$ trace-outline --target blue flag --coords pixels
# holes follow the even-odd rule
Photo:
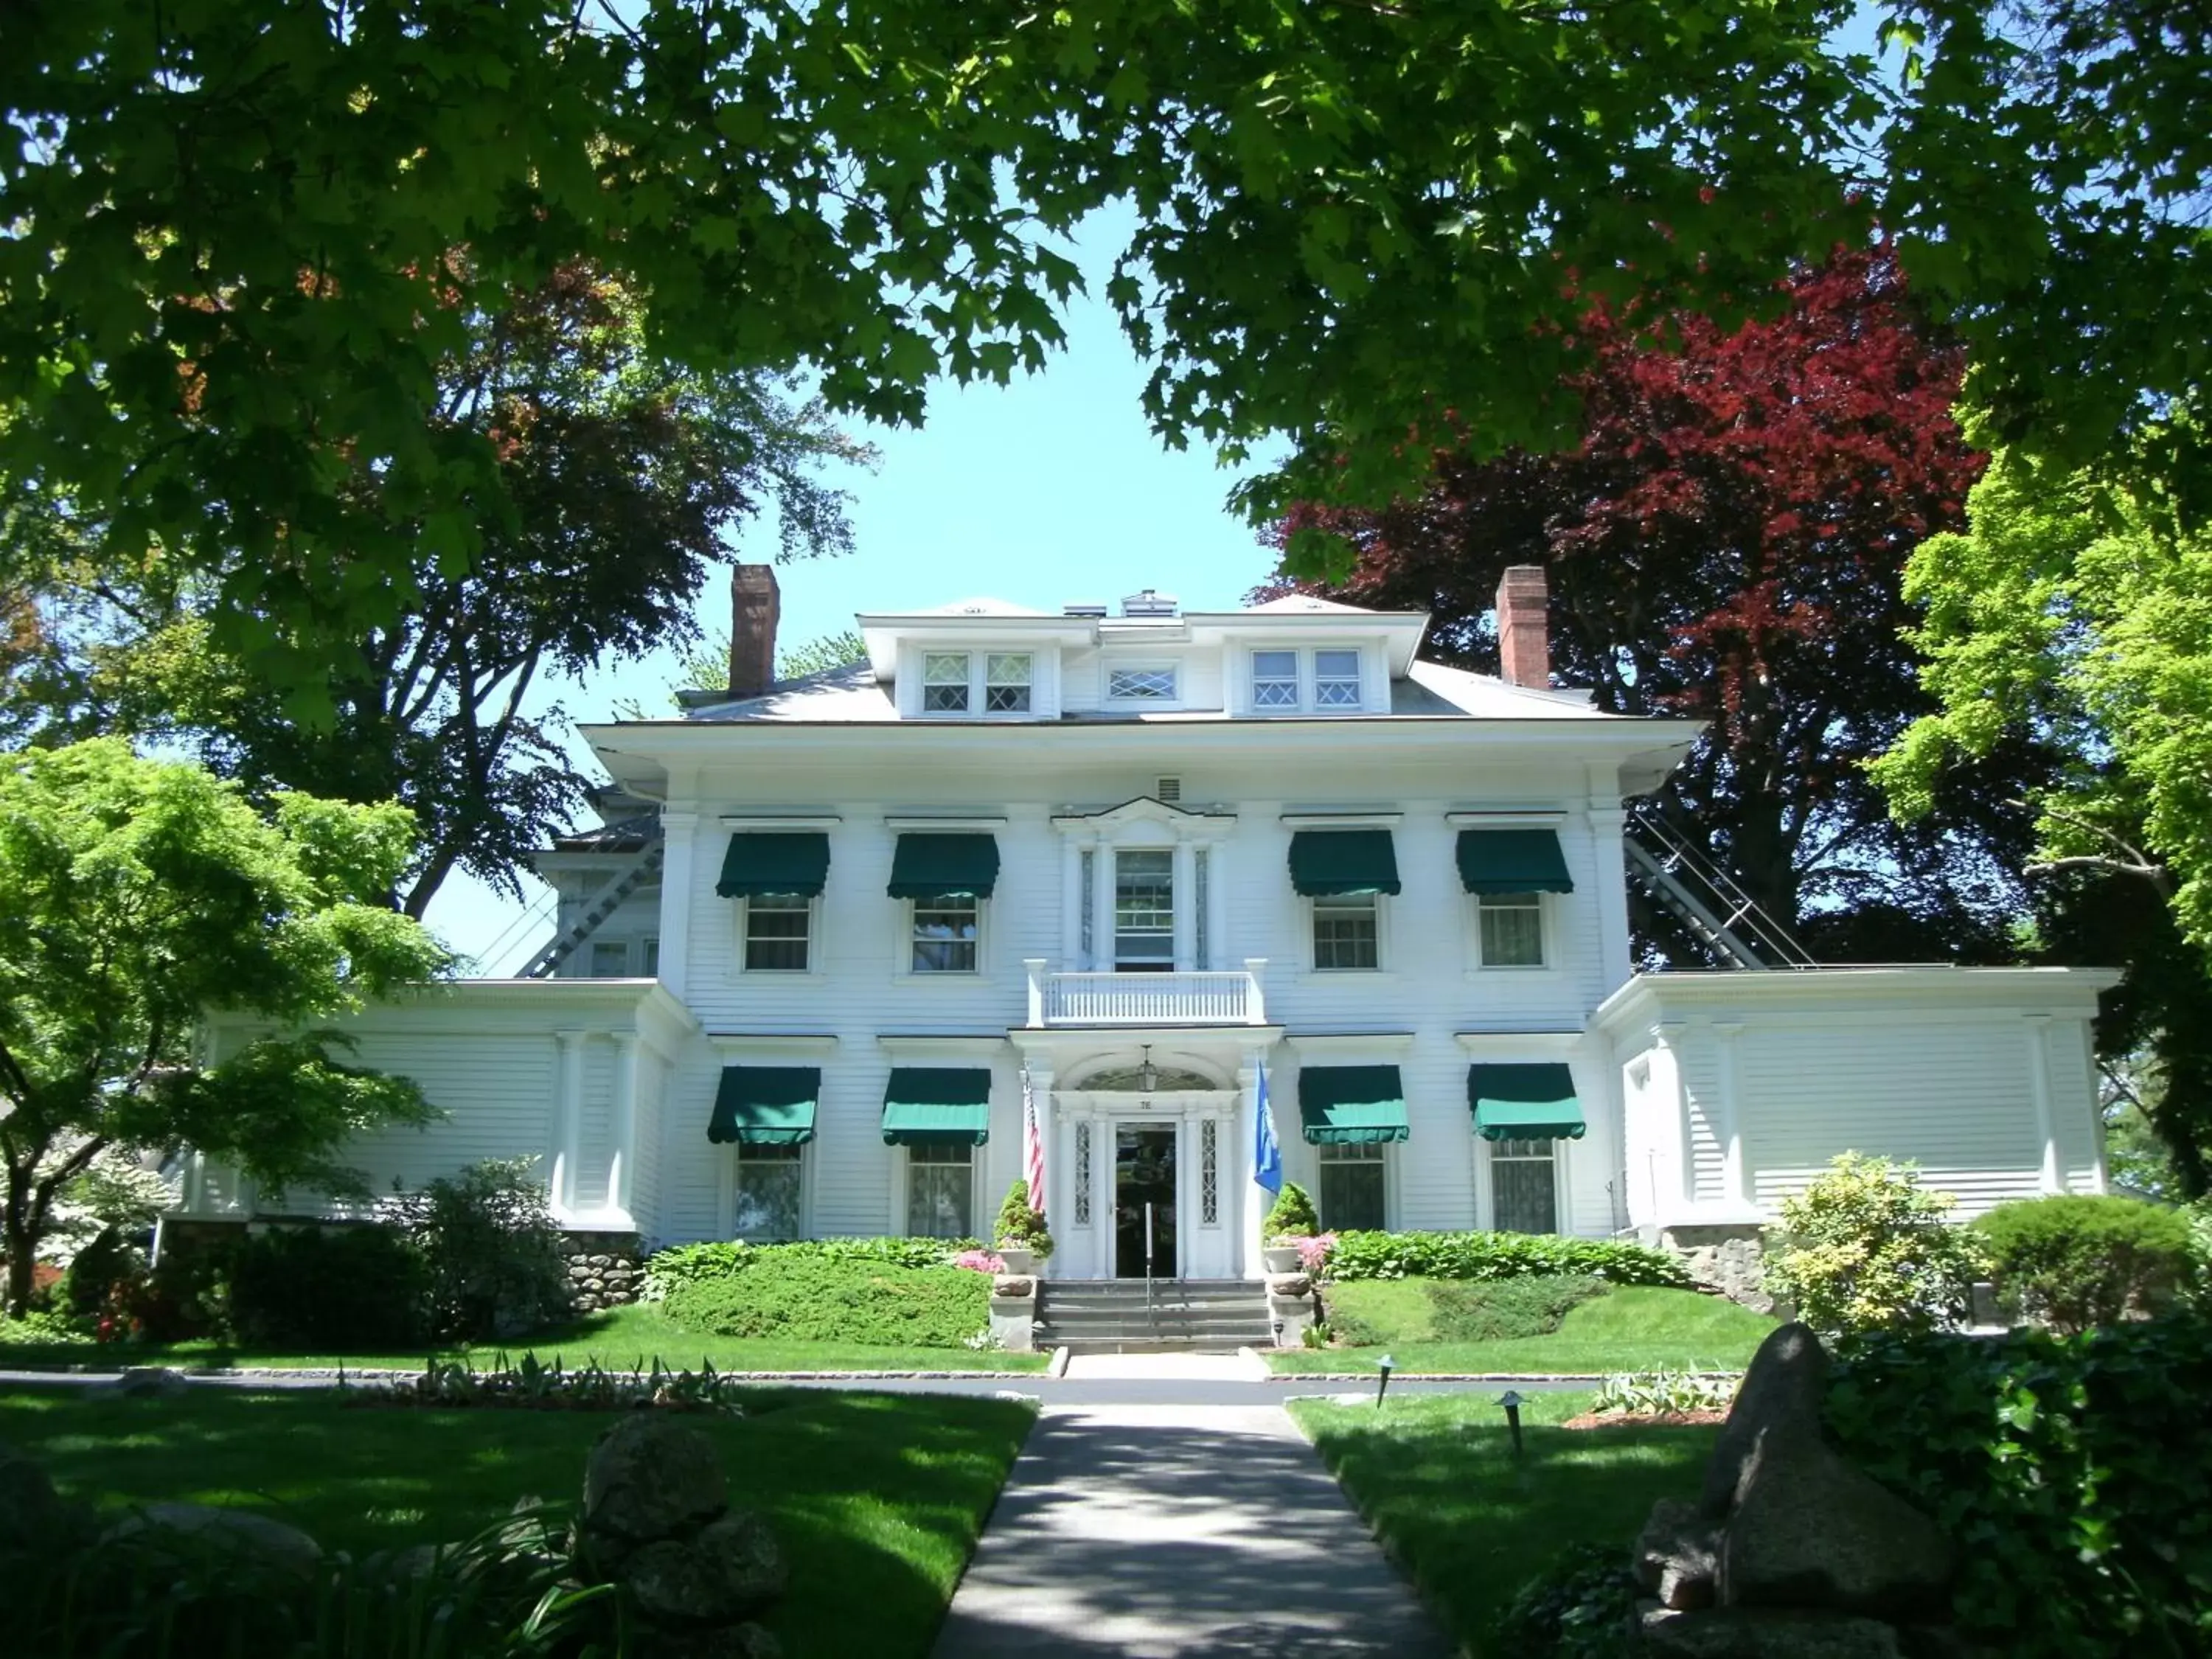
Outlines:
[[[1279,1194],[1284,1182],[1280,1150],[1272,1124],[1265,1068],[1260,1067],[1256,1095],[1256,1121],[1253,1178],[1256,1183],[1272,1194]]]

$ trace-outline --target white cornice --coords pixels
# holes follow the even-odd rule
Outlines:
[[[1304,810],[1280,813],[1280,823],[1291,829],[1346,829],[1364,827],[1389,828],[1402,823],[1405,815],[1402,811],[1389,810],[1366,811]]]
[[[1471,1060],[1509,1061],[1534,1058],[1565,1060],[1573,1054],[1586,1040],[1586,1033],[1575,1031],[1516,1032],[1484,1032],[1463,1031],[1454,1034],[1456,1042]]]
[[[827,1058],[839,1047],[839,1037],[830,1034],[750,1033],[710,1032],[706,1038],[726,1064],[739,1057],[810,1059]]]
[[[1401,1053],[1411,1049],[1416,1035],[1409,1030],[1364,1033],[1337,1032],[1286,1035],[1283,1044],[1302,1059],[1322,1060],[1376,1053]]]
[[[2098,994],[2119,982],[2118,970],[2099,968],[2021,967],[1974,968],[1927,964],[1771,970],[1674,970],[1635,975],[1605,1000],[1591,1017],[1591,1027],[1615,1034],[1647,1030],[1656,1023],[1697,1017],[1755,1023],[1761,1017],[1863,1018],[1869,1011],[1886,1008],[1899,1018],[1929,1022],[1962,1012],[2095,1015]]]
[[[895,832],[966,831],[990,832],[1004,828],[1008,820],[1006,815],[974,814],[948,815],[912,814],[886,814],[882,821],[886,828]]]
[[[772,814],[722,815],[718,821],[726,829],[738,831],[816,830],[829,831],[843,822],[840,815],[830,813],[799,814]]]
[[[1564,810],[1552,809],[1468,809],[1449,811],[1444,815],[1447,824],[1458,828],[1556,827],[1565,823],[1569,815]]]
[[[1000,1035],[963,1034],[945,1035],[878,1035],[877,1044],[895,1064],[908,1061],[927,1064],[963,1058],[993,1060],[1007,1051],[1006,1037]]]

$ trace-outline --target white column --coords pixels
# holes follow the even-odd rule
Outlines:
[[[1654,1046],[1655,1094],[1662,1081],[1657,1073],[1663,1066],[1665,1088],[1671,1091],[1671,1118],[1678,1161],[1677,1198],[1684,1208],[1694,1208],[1697,1200],[1693,1140],[1690,1115],[1690,1101],[1681,1061],[1681,1038],[1685,1027],[1682,1022],[1667,1021],[1653,1025],[1650,1034]]]
[[[1044,975],[1047,964],[1046,958],[1023,958],[1027,986],[1027,1024],[1031,1029],[1041,1028],[1044,1024]]]
[[[1595,898],[1598,908],[1602,994],[1608,994],[1626,984],[1632,975],[1623,846],[1626,814],[1615,798],[1594,798],[1587,809],[1595,866]],[[1555,902],[1573,903],[1577,895],[1555,896]]]
[[[1264,974],[1267,959],[1264,957],[1246,957],[1243,964],[1251,981],[1247,1004],[1246,1022],[1252,1024],[1265,1024]]]
[[[1087,966],[1097,970],[1110,970],[1115,965],[1114,914],[1115,871],[1114,848],[1103,841],[1095,846],[1093,907],[1093,959]]]
[[[582,1045],[587,1034],[580,1030],[557,1030],[554,1034],[558,1050],[555,1123],[550,1147],[549,1204],[558,1219],[569,1220],[574,1207],[574,1182],[580,1150],[582,1073]]]
[[[1171,850],[1171,874],[1174,903],[1174,965],[1178,971],[1188,971],[1194,964],[1195,920],[1195,874],[1192,845],[1188,840],[1178,840]]]
[[[2047,1044],[2048,1015],[2030,1015],[2025,1020],[2031,1092],[2040,1150],[2039,1190],[2045,1194],[2057,1194],[2063,1191]]]
[[[611,1154],[605,1207],[611,1224],[626,1229],[635,1225],[631,1212],[631,1192],[634,1183],[639,1072],[644,1055],[637,1032],[617,1030],[610,1034],[616,1047]]]
[[[1083,850],[1073,836],[1061,837],[1063,870],[1060,938],[1056,955],[1062,970],[1078,970],[1086,965],[1080,959],[1081,932],[1081,893],[1080,872]]]
[[[664,808],[661,817],[665,842],[661,897],[659,979],[672,997],[684,1000],[688,986],[691,915],[697,899],[694,890],[698,814],[688,808]]]
[[[1722,1202],[1740,1214],[1749,1211],[1751,1205],[1742,1145],[1738,1040],[1745,1026],[1739,1021],[1716,1022],[1713,1028],[1717,1037],[1718,1118],[1717,1128],[1723,1151]]]

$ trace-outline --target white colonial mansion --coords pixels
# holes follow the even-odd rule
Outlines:
[[[354,1156],[377,1182],[417,1182],[481,1157],[538,1155],[566,1224],[668,1243],[731,1237],[982,1233],[1022,1162],[1025,1093],[1042,1123],[1054,1278],[1143,1273],[1149,1206],[1154,1272],[1194,1278],[1257,1277],[1264,1191],[1251,1180],[1257,1111],[1270,1110],[1288,1175],[1315,1192],[1327,1228],[1496,1228],[1593,1235],[1747,1226],[1845,1148],[1911,1158],[1972,1212],[2011,1196],[2104,1187],[2089,1025],[2107,975],[2086,970],[1789,967],[1638,975],[1631,964],[1626,857],[1663,884],[1651,854],[1625,842],[1626,804],[1658,786],[1698,733],[1691,722],[1610,716],[1548,682],[1541,571],[1512,571],[1499,598],[1505,674],[1494,679],[1419,660],[1426,617],[1293,598],[1230,612],[1188,612],[1157,593],[1046,612],[985,600],[859,618],[867,661],[785,684],[771,683],[778,594],[766,566],[736,574],[732,684],[675,716],[586,728],[611,782],[602,826],[543,854],[538,868],[562,896],[557,935],[525,976],[441,986],[356,1021],[361,1062],[416,1077],[447,1121],[363,1141]],[[192,1184],[190,1214],[247,1216],[253,1196],[210,1168]],[[1718,938],[1742,919],[1698,911]]]

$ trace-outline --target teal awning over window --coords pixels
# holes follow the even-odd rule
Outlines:
[[[828,835],[813,831],[737,832],[730,839],[715,890],[721,896],[795,896],[814,897],[823,892],[830,860]]]
[[[887,1144],[951,1143],[978,1146],[987,1143],[992,1074],[988,1067],[901,1067],[893,1069],[886,1089],[882,1124],[883,1138]]]
[[[1293,888],[1301,896],[1321,896],[1400,893],[1401,888],[1391,831],[1382,829],[1361,830],[1303,830],[1293,833],[1289,856]]]
[[[1563,1063],[1471,1065],[1468,1078],[1469,1103],[1478,1133],[1488,1139],[1581,1139],[1586,1132],[1586,1122],[1575,1091],[1570,1067]]]
[[[1556,830],[1549,829],[1462,830],[1457,842],[1456,861],[1465,890],[1477,895],[1536,892],[1567,893],[1574,890]]]
[[[1000,862],[994,836],[987,833],[915,832],[898,836],[888,892],[892,898],[924,899],[951,897],[987,898],[993,893]]]
[[[1316,1144],[1368,1144],[1401,1141],[1408,1139],[1409,1130],[1399,1069],[1395,1065],[1302,1066],[1298,1084],[1300,1115],[1304,1140]]]
[[[751,1145],[801,1145],[813,1139],[821,1073],[818,1067],[733,1066],[724,1068],[707,1135],[711,1142]]]

